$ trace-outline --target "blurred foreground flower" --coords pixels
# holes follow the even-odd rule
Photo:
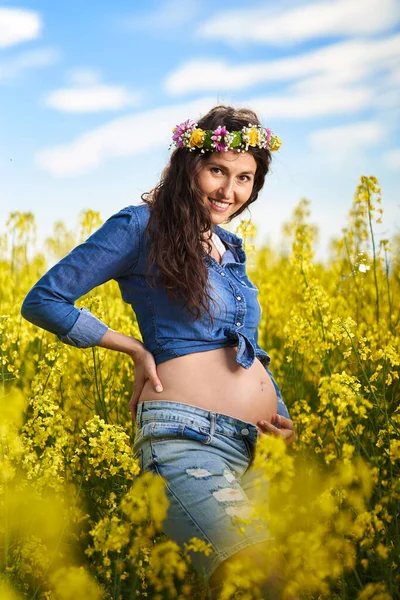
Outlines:
[[[297,597],[317,598],[319,594],[328,596],[344,572],[354,568],[358,540],[363,536],[364,530],[357,518],[366,510],[366,504],[371,495],[376,473],[358,456],[351,462],[335,462],[333,470],[327,472],[300,453],[291,457],[283,440],[274,436],[260,436],[252,469],[256,470],[259,490],[253,517],[248,519],[237,517],[237,522],[242,528],[253,519],[262,522],[271,535],[271,543],[263,545],[263,555],[249,574],[249,567],[242,558],[238,561],[233,560],[220,600],[228,600],[235,591],[244,593],[262,582],[278,575],[271,565],[279,565],[279,572],[282,600]],[[266,492],[269,488],[269,502],[266,498]],[[257,569],[262,563],[261,574]]]

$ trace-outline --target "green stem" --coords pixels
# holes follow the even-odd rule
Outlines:
[[[395,333],[393,332],[392,315],[392,303],[390,289],[390,288],[389,265],[386,247],[385,250],[385,274],[387,286],[388,303],[389,309],[389,325],[391,333]]]
[[[325,351],[326,356],[322,360],[324,368],[328,375],[332,375],[332,370],[330,364],[330,356],[328,351]],[[319,320],[321,327],[323,340],[326,344],[326,335],[324,326],[323,322],[322,313],[317,299],[316,303]],[[303,269],[303,264],[301,264],[301,272],[306,288],[311,288],[307,280],[306,275]]]
[[[114,565],[114,575],[113,596],[113,600],[119,600],[118,596],[120,587],[120,577],[118,573],[117,572],[117,565],[119,558],[121,554],[121,551],[119,551],[116,559]]]
[[[106,423],[108,423],[108,418],[107,409],[105,404],[101,386],[99,384],[99,371],[97,367],[96,359],[97,353],[95,347],[92,347],[92,351],[94,367],[94,378],[97,396],[98,401],[99,402],[95,404],[98,406],[98,411],[97,411],[101,418],[103,418]]]
[[[371,386],[369,379],[367,375],[360,359],[359,360],[359,355],[357,349],[356,349],[351,336],[345,325],[342,324],[343,329],[344,329],[348,336],[353,350],[357,358],[357,361],[360,368],[364,376],[370,391],[370,392],[373,397],[375,401],[377,406],[378,406],[378,400]]]
[[[374,236],[372,224],[371,207],[371,195],[369,186],[367,183],[366,189],[368,197],[368,217],[371,235],[371,238],[373,250],[373,263],[374,277],[376,296],[376,316],[377,322],[379,325],[379,316],[380,312],[379,307],[379,293],[377,277],[376,258],[376,252]]]
[[[359,325],[360,301],[361,296],[357,278],[355,276],[353,279],[356,289],[355,300],[356,298],[356,321]],[[345,241],[345,245],[347,258],[350,265],[352,275],[353,274],[355,274],[355,269],[353,264],[351,260],[350,251],[348,244],[348,241],[346,235],[344,239]]]

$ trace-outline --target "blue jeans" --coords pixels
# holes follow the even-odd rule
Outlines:
[[[251,466],[259,433],[255,425],[227,415],[213,412],[187,404],[163,400],[141,402],[137,408],[137,427],[133,449],[143,471],[150,471],[161,476],[166,484],[166,492],[170,505],[163,526],[163,532],[181,546],[195,536],[211,545],[213,551],[208,556],[199,552],[190,552],[193,565],[206,582],[222,562],[240,550],[254,544],[271,540],[271,536],[264,523],[260,524],[254,518],[250,525],[241,525],[245,530],[244,534],[238,531],[239,526],[235,521],[235,516],[247,516],[255,498],[261,495],[268,501],[269,490],[268,482],[263,481],[260,488],[254,484],[258,474]]]

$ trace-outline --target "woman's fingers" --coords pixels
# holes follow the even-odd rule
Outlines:
[[[156,365],[154,357],[150,352],[146,351],[142,364],[143,376],[145,380],[149,379],[153,387],[156,392],[162,392],[163,388],[162,383],[158,376],[157,371]]]
[[[161,382],[158,378],[156,374],[154,377],[153,375],[152,381],[154,388],[156,392],[162,392],[163,390],[163,388]]]
[[[128,405],[132,415],[133,420],[136,421],[137,405],[145,382],[140,373],[136,372],[135,378],[133,384],[133,389],[132,393],[131,398]]]
[[[276,422],[280,423],[281,429],[275,426],[267,421],[260,421],[257,423],[261,436],[269,433],[282,437],[287,444],[291,444],[295,439],[296,435],[294,429],[293,421],[277,414],[276,418]]]
[[[275,426],[267,421],[261,421],[257,423],[259,427],[260,428],[262,433],[265,432],[270,432],[276,434],[274,435],[279,435],[280,433],[280,429]]]
[[[276,415],[275,420],[277,421],[281,428],[287,429],[294,430],[294,425],[292,420],[282,416],[283,415]]]
[[[139,356],[141,357],[135,359],[135,375],[132,396],[129,405],[133,420],[136,421],[137,405],[144,387],[146,381],[149,380],[154,390],[159,393],[163,391],[163,387],[158,375],[154,356],[146,350]]]

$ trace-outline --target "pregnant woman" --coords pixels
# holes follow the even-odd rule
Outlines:
[[[261,125],[254,111],[218,105],[196,123],[188,120],[174,128],[172,137],[175,148],[158,184],[151,192],[142,196],[143,204],[126,207],[109,218],[99,229],[52,268],[38,281],[25,298],[21,311],[27,320],[57,335],[63,342],[79,348],[99,346],[128,354],[134,361],[135,376],[130,408],[136,427],[134,449],[143,470],[150,470],[164,479],[170,505],[164,527],[165,533],[181,545],[196,536],[211,545],[212,553],[192,553],[192,563],[210,584],[212,598],[216,598],[229,561],[244,556],[260,561],[265,548],[272,543],[268,530],[259,531],[254,525],[247,525],[243,536],[235,525],[235,517],[248,515],[256,494],[255,477],[251,467],[259,435],[279,435],[289,444],[294,438],[293,424],[269,367],[270,357],[258,344],[258,330],[261,314],[257,288],[246,274],[246,256],[241,239],[220,226],[241,213],[257,198],[269,169],[271,153],[279,148],[281,140]],[[85,308],[78,309],[73,302],[95,287],[111,279],[118,281],[123,300],[133,306],[144,342],[111,329]],[[266,594],[272,589],[270,580],[266,585]],[[268,501],[268,487],[262,491]]]

